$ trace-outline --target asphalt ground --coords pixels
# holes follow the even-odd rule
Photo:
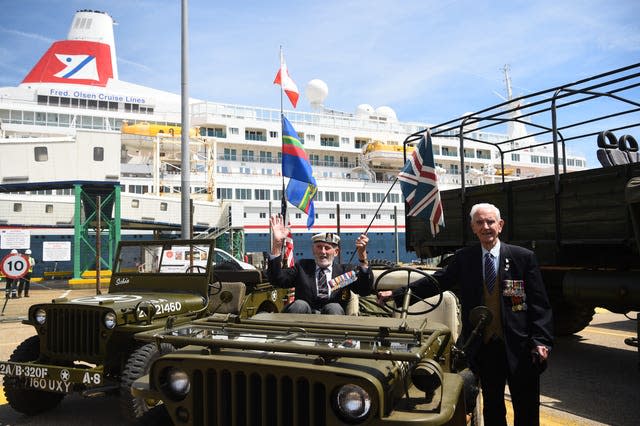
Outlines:
[[[627,346],[623,342],[624,338],[635,336],[635,322],[627,320],[624,316],[599,309],[592,324],[577,335],[557,338],[548,369],[541,378],[541,425],[596,426],[600,425],[629,426],[639,424],[637,411],[640,406],[640,394],[638,386],[640,382],[639,358],[637,349]],[[69,396],[52,412],[31,418],[14,411],[7,403],[0,388],[0,426],[27,425],[66,425],[77,422],[97,426],[118,424],[124,421],[119,413],[118,402],[114,397],[85,399],[75,395]],[[32,286],[29,298],[9,299],[0,320],[0,360],[7,360],[17,345],[35,332],[33,328],[20,322],[26,318],[29,306],[35,303],[50,302],[53,298],[64,297],[73,298],[94,295],[96,288],[70,288],[65,281],[40,282]],[[512,424],[512,413],[507,387],[507,404],[509,424]],[[4,304],[5,299],[0,297],[0,303]],[[102,294],[108,290],[103,286]]]

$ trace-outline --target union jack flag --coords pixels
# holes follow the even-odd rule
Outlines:
[[[421,217],[430,224],[432,235],[435,236],[439,231],[440,226],[444,227],[443,209],[437,183],[437,176],[435,171],[431,137],[429,129],[422,136],[419,144],[398,176],[401,186],[401,190],[409,209],[406,215]]]

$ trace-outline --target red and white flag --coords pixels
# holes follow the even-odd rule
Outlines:
[[[296,84],[290,76],[288,72],[287,66],[285,62],[283,54],[281,50],[280,61],[280,67],[274,80],[274,84],[280,84],[283,90],[286,94],[294,108],[296,108],[297,103],[299,96],[299,92]]]
[[[284,248],[284,263],[285,267],[289,268],[293,268],[295,260],[293,254],[294,249],[294,245],[291,231],[288,226],[288,231],[287,235],[285,239]]]

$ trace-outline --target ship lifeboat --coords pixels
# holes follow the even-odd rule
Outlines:
[[[512,176],[515,172],[515,168],[505,168],[504,170],[498,169],[496,169],[495,174],[496,175]]]
[[[400,169],[404,164],[404,160],[403,145],[393,145],[378,141],[374,141],[366,145],[363,151],[364,158],[370,167],[384,169]],[[407,155],[409,155],[413,152],[414,148],[412,145],[407,148]]]
[[[123,134],[128,134],[154,137],[160,134],[177,137],[181,136],[181,126],[176,126],[153,124],[142,122],[133,124],[123,123],[121,130]],[[189,137],[193,138],[197,137],[199,133],[199,127],[190,128]]]

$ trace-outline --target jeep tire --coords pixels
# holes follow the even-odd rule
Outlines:
[[[152,408],[161,404],[161,400],[146,400],[142,398],[132,396],[131,391],[131,386],[134,381],[148,373],[151,365],[154,360],[167,353],[173,352],[175,349],[171,344],[165,343],[161,343],[159,348],[155,343],[148,343],[135,350],[129,357],[123,370],[121,377],[120,402],[123,415],[129,420],[134,421],[142,416]]]
[[[28,388],[24,388],[20,386],[20,378],[13,376],[5,376],[3,381],[4,393],[9,404],[13,409],[27,415],[35,415],[55,408],[64,398],[65,394],[50,392]],[[40,340],[39,336],[32,336],[27,339],[17,346],[8,360],[14,362],[24,362],[35,361],[39,358],[40,350]]]

